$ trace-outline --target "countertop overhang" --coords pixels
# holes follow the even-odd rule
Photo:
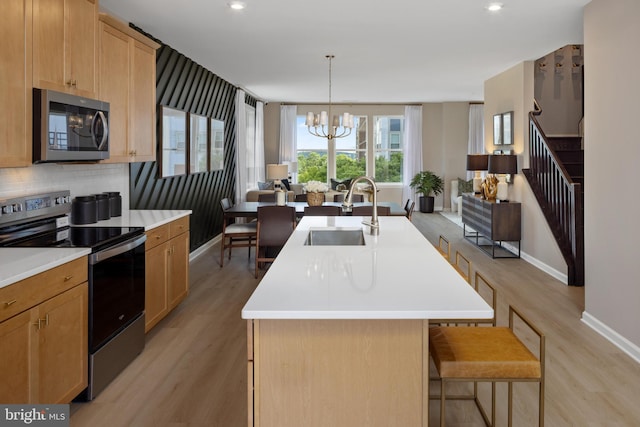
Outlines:
[[[306,217],[302,219],[242,310],[242,319],[481,319],[493,317],[493,310],[439,253],[431,243],[404,217],[379,217],[380,231],[379,236],[370,236],[368,227],[362,224],[363,217]],[[304,243],[311,228],[363,228],[365,239],[365,246],[308,246]]]

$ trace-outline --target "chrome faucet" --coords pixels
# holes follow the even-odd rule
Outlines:
[[[357,183],[363,180],[367,181],[372,186],[373,196],[373,205],[372,216],[370,221],[362,221],[363,224],[369,226],[371,235],[379,235],[379,226],[377,210],[377,187],[375,182],[370,178],[366,176],[359,176],[353,180],[347,194],[344,199],[343,204],[343,208],[347,210],[351,209],[353,204],[352,201],[352,195],[354,190]]]

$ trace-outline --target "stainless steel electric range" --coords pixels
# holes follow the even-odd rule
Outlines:
[[[84,400],[91,400],[111,382],[144,348],[145,257],[144,248],[145,236],[143,227],[70,226],[71,199],[69,190],[50,193],[24,196],[0,200],[0,247],[82,247],[92,249],[88,259],[89,285],[88,317],[89,386],[78,398]]]

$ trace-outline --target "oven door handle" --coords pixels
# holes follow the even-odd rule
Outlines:
[[[120,243],[113,247],[108,248],[90,255],[89,258],[89,264],[93,265],[110,258],[131,250],[143,244],[147,239],[146,235],[142,235]]]

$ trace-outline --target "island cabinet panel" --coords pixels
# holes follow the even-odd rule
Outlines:
[[[96,92],[96,46],[98,7],[98,0],[33,0],[33,87],[48,89],[95,98]]]
[[[100,99],[110,103],[110,158],[104,163],[118,163],[155,161],[155,66],[156,58],[155,54],[158,44],[132,29],[120,21],[106,14],[99,14],[99,63],[98,82]]]
[[[145,331],[148,332],[186,297],[189,291],[189,217],[186,216],[146,232],[147,238],[145,251]]]
[[[31,0],[3,0],[0,18],[0,28],[2,28],[2,43],[0,49],[0,79],[2,83],[0,95],[0,168],[28,166],[32,162],[31,117],[31,80],[27,78],[31,73]]]
[[[385,426],[428,426],[428,323],[423,320],[270,320],[261,319],[249,324],[249,356],[249,424],[262,427],[311,426]]]

